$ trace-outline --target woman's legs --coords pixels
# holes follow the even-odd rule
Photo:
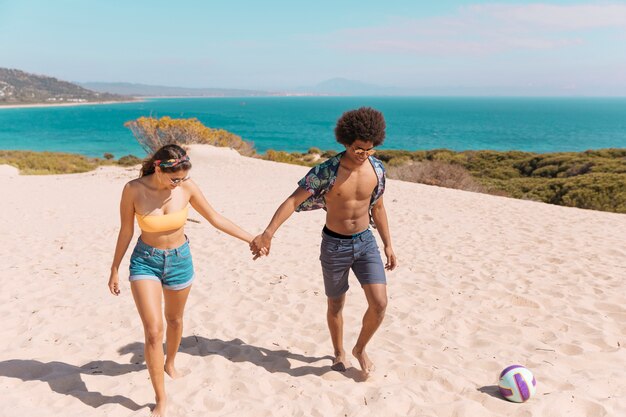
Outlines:
[[[166,337],[166,348],[167,354],[165,364],[165,370],[171,378],[176,378],[180,376],[175,367],[175,357],[181,341],[183,328],[183,317],[184,309],[191,287],[192,286],[179,290],[173,290],[163,289],[165,309],[165,316],[167,324]]]
[[[131,286],[132,294],[144,327],[145,341],[144,352],[146,362],[153,387],[156,397],[156,405],[153,411],[152,415],[156,417],[164,415],[167,398],[166,397],[164,383],[164,355],[162,343],[163,343],[163,323],[161,307],[162,293],[162,287],[160,281],[150,280],[137,280],[131,282]]]

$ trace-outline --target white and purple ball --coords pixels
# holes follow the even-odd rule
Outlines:
[[[536,381],[530,370],[520,365],[511,365],[506,368],[500,373],[499,386],[499,390],[503,397],[510,401],[520,403],[527,401],[536,393]]]

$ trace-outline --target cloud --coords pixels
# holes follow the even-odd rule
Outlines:
[[[531,27],[542,28],[550,30],[559,29],[571,30],[599,28],[626,27],[626,5],[620,4],[590,5],[578,5],[564,6],[541,4],[531,4],[527,5],[510,6],[502,5],[477,5],[468,7],[469,13],[485,14],[495,19],[501,19],[505,22],[523,24]]]
[[[487,4],[461,7],[454,15],[416,19],[395,18],[384,26],[349,29],[334,33],[331,47],[354,52],[399,53],[416,53],[436,56],[457,55],[490,55],[512,51],[555,50],[589,44],[599,31],[612,30],[616,40],[623,36],[626,25],[626,5],[615,4],[599,5],[578,5],[564,6],[540,4],[516,5]]]

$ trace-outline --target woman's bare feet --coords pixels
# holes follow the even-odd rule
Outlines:
[[[167,374],[173,379],[175,379],[179,378],[183,376],[175,367],[173,363],[168,363],[166,360],[165,364],[164,369]]]
[[[355,347],[352,352],[353,356],[358,360],[364,377],[367,378],[370,374],[375,369],[374,365],[367,355],[364,350],[360,351]]]
[[[156,404],[150,415],[150,417],[164,417],[166,414],[166,410],[167,400],[165,399],[160,400],[156,399]]]

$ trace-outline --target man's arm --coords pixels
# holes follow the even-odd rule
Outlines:
[[[388,225],[388,220],[382,196],[381,196],[372,209],[372,217],[383,242],[384,246],[384,250],[387,260],[385,267],[388,270],[393,270],[397,265],[397,260],[394,252],[392,246],[391,238]]]
[[[299,186],[277,209],[270,222],[263,233],[254,238],[250,245],[251,250],[254,255],[254,259],[256,259],[260,256],[259,253],[264,247],[269,255],[271,240],[278,229],[294,212],[296,208],[311,196],[310,192]]]

